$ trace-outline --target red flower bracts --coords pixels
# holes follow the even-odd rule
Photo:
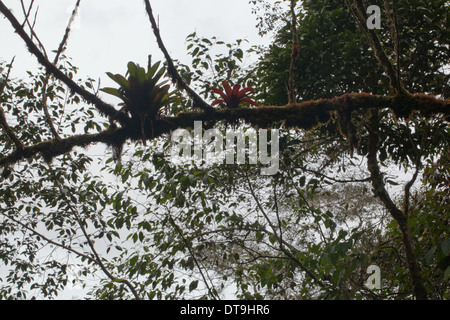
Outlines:
[[[241,103],[247,103],[255,106],[259,105],[257,103],[247,97],[247,94],[253,90],[253,88],[249,87],[241,89],[241,85],[237,84],[232,88],[226,80],[222,82],[225,92],[217,88],[211,88],[212,92],[220,95],[223,99],[218,99],[213,102],[212,106],[219,104],[225,105],[229,108],[238,108]]]

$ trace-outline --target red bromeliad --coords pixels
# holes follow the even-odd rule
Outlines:
[[[220,95],[223,99],[218,99],[213,102],[212,106],[219,104],[224,104],[229,108],[238,108],[241,103],[247,103],[255,106],[259,105],[257,103],[247,97],[247,94],[254,89],[251,87],[243,88],[241,91],[241,85],[237,84],[232,88],[226,80],[222,82],[225,92],[217,88],[211,88],[212,92]]]

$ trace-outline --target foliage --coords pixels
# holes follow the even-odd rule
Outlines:
[[[109,88],[103,88],[102,91],[116,96],[123,100],[122,105],[126,105],[126,110],[134,116],[139,117],[145,115],[154,118],[161,109],[170,105],[172,98],[169,93],[170,85],[164,84],[168,81],[157,83],[165,73],[165,68],[158,69],[162,62],[157,62],[149,67],[148,71],[132,62],[128,62],[128,79],[119,74],[113,74],[108,72],[107,75],[119,85],[121,89]]]
[[[279,170],[274,176],[260,176],[260,164],[199,164],[194,161],[181,164],[172,164],[170,137],[151,134],[157,120],[168,123],[194,106],[191,100],[179,100],[180,93],[170,92],[161,63],[149,64],[148,71],[130,61],[126,76],[108,74],[120,87],[101,90],[122,99],[124,108],[115,112],[130,114],[132,126],[141,128],[145,147],[132,141],[124,143],[122,161],[106,149],[75,149],[49,161],[45,153],[3,168],[0,189],[0,299],[49,299],[76,285],[82,285],[91,299],[213,299],[234,297],[241,299],[413,299],[415,292],[405,251],[404,232],[379,194],[384,189],[394,205],[405,213],[424,286],[431,299],[449,299],[450,272],[449,203],[449,141],[448,116],[415,112],[403,118],[386,109],[354,110],[344,105],[316,127],[307,131],[266,120],[274,128],[281,128],[279,140]],[[389,80],[372,55],[372,50],[341,0],[303,1],[298,14],[299,23],[297,31],[300,50],[295,62],[295,86],[298,100],[332,98],[351,91],[385,95],[390,93]],[[187,50],[192,58],[191,65],[176,65],[183,79],[206,99],[213,99],[212,93],[219,94],[228,108],[237,108],[241,102],[255,103],[245,96],[254,89],[255,100],[266,106],[287,104],[288,72],[292,49],[289,20],[285,19],[279,29],[267,15],[260,25],[261,33],[277,31],[273,44],[267,48],[242,49],[243,39],[229,45],[214,37],[207,39],[192,33],[187,38]],[[11,133],[3,123],[0,132],[1,156],[20,151],[11,137],[15,136],[25,145],[35,145],[50,140],[58,140],[47,123],[54,123],[60,139],[73,134],[88,134],[127,130],[126,122],[114,123],[114,116],[103,123],[94,107],[85,107],[80,97],[51,74],[47,81],[45,69],[29,73],[28,81],[7,78],[9,65],[1,63],[0,78],[5,85],[0,99]],[[400,75],[408,90],[431,93],[448,97],[448,33],[445,1],[402,0],[397,2],[401,41]],[[379,290],[366,288],[367,266],[377,264],[382,269],[382,286]],[[396,61],[396,52],[388,24],[378,32],[392,61]],[[226,121],[206,124],[224,134],[230,129],[252,130],[246,123]],[[78,69],[62,55],[57,67],[74,80]],[[382,169],[382,183],[374,178],[371,162],[374,134],[377,138],[375,163]],[[286,18],[279,3],[272,7],[264,1],[250,1]],[[95,81],[77,79],[76,84],[96,95]],[[250,67],[244,61],[253,54],[258,58]],[[349,147],[349,132],[357,142]],[[222,82],[225,91],[215,89]],[[379,120],[374,128],[375,114]]]
[[[159,61],[152,65],[150,56],[148,71],[132,62],[128,63],[127,78],[119,74],[113,74],[109,72],[106,74],[119,85],[120,89],[112,88],[103,88],[102,91],[115,96],[119,98],[124,102],[119,105],[124,105],[123,110],[129,112],[134,119],[139,119],[139,124],[142,131],[142,136],[144,144],[146,139],[145,130],[146,120],[154,120],[162,112],[164,108],[168,108],[177,98],[175,91],[169,93],[170,87],[167,80],[159,82],[166,72],[164,67],[160,68],[161,62]]]

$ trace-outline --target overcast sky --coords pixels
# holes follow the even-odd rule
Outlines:
[[[72,58],[74,64],[80,68],[80,76],[84,77],[88,75],[95,79],[102,78],[102,84],[108,84],[109,79],[105,76],[105,72],[125,73],[127,61],[134,61],[145,66],[147,62],[147,56],[151,53],[155,60],[164,60],[157,45],[142,0],[82,0],[78,19],[73,28],[66,54]],[[236,39],[246,39],[252,44],[266,44],[267,40],[258,36],[256,25],[256,16],[251,13],[251,6],[247,0],[151,0],[154,13],[158,18],[163,39],[172,57],[187,64],[185,37],[195,31],[200,36],[210,37],[214,35],[226,42],[232,42]],[[35,8],[39,7],[36,32],[46,47],[47,52],[56,49],[62,37],[71,12],[76,0],[35,0]],[[0,20],[0,33],[1,37],[0,58],[8,62],[16,55],[14,77],[25,75],[25,70],[35,70],[36,60],[27,50],[23,42],[18,35],[14,33],[10,23],[2,16]],[[5,4],[12,9],[21,23],[23,15],[19,0],[3,0]]]

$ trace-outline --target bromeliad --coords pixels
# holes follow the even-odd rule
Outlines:
[[[229,108],[237,108],[243,103],[247,103],[255,106],[259,105],[256,102],[248,98],[247,94],[254,90],[252,87],[249,87],[241,89],[241,85],[237,84],[232,88],[227,81],[223,81],[222,84],[224,88],[225,92],[215,87],[211,89],[213,93],[219,94],[223,99],[218,99],[213,102],[212,106],[219,104],[227,106]]]
[[[149,120],[153,131],[153,121],[159,116],[161,111],[176,100],[176,96],[175,91],[169,92],[171,86],[167,84],[168,80],[158,82],[165,75],[165,67],[160,68],[161,62],[159,61],[152,65],[150,57],[147,71],[143,68],[133,62],[128,63],[128,70],[125,77],[119,74],[113,74],[109,72],[107,74],[112,80],[119,84],[120,88],[106,88],[100,89],[104,92],[120,98],[123,102],[119,104],[124,107],[120,111],[129,112],[132,118],[138,120],[142,135],[142,139],[144,144],[146,139],[145,130],[146,121]]]

